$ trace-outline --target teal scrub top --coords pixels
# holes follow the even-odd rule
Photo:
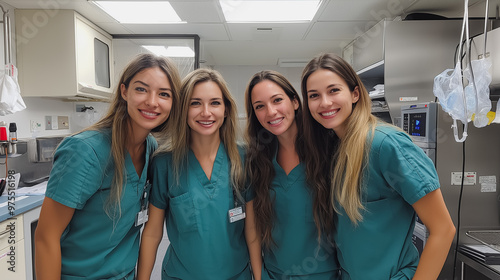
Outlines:
[[[65,138],[57,149],[54,158],[54,162],[47,187],[46,196],[62,204],[75,209],[73,217],[61,237],[62,273],[61,279],[133,279],[135,266],[138,258],[140,228],[134,225],[136,215],[141,209],[141,198],[145,188],[149,158],[157,146],[156,140],[151,136],[147,136],[146,143],[145,165],[139,178],[130,156],[126,152],[125,165],[125,171],[126,179],[121,200],[121,217],[110,218],[105,211],[114,173],[114,164],[111,154],[111,130],[102,131],[87,131]]]
[[[422,149],[415,145],[407,134],[388,125],[378,125],[375,131],[369,154],[368,170],[365,174],[364,183],[362,187],[362,203],[366,209],[362,212],[363,220],[354,227],[343,208],[338,216],[338,223],[335,238],[338,248],[338,256],[341,267],[345,270],[346,279],[360,280],[373,279],[412,279],[419,261],[419,254],[412,242],[412,238],[416,216],[412,205],[427,194],[439,188],[439,180],[432,161],[426,156]]]
[[[264,270],[262,279],[287,279],[334,280],[339,279],[339,267],[335,248],[325,240],[318,244],[318,234],[313,215],[313,194],[307,184],[304,165],[300,163],[287,175],[274,157],[273,162],[275,174],[271,187],[271,195],[273,195],[275,216],[274,226],[272,232],[272,236],[276,245],[271,245],[270,250],[263,249]]]
[[[233,223],[229,222],[228,211],[234,208],[234,201],[230,177],[230,162],[223,144],[221,142],[215,159],[210,181],[193,153],[190,149],[187,160],[187,168],[181,171],[178,183],[173,172],[172,153],[165,153],[154,157],[152,164],[152,187],[150,199],[151,204],[160,209],[164,208],[167,232],[170,243],[163,261],[163,268],[162,279],[210,280],[233,279],[252,279],[249,264],[249,256],[244,234],[244,219]]]

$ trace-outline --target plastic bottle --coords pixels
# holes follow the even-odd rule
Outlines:
[[[7,142],[8,140],[7,127],[5,122],[4,121],[0,121],[0,142]]]
[[[9,126],[9,141],[13,143],[17,142],[17,128],[16,123],[10,123]]]

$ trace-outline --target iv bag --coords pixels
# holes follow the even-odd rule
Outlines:
[[[470,82],[465,88],[466,100],[469,118],[470,120],[474,113],[474,120],[473,122],[476,127],[480,128],[488,125],[489,120],[487,114],[491,109],[490,91],[489,88],[492,78],[488,71],[492,64],[491,60],[488,58],[483,58],[471,61],[472,73],[471,72],[471,67],[466,67],[463,74],[465,78]]]
[[[7,71],[0,71],[0,115],[4,116],[10,114],[20,111],[25,110],[26,106],[20,94],[20,88],[17,79],[17,68],[12,65],[9,66],[12,67],[13,76],[8,75]]]
[[[453,119],[458,119],[464,124],[468,122],[468,115],[466,112],[463,98],[464,90],[462,82],[462,71],[459,63],[457,63],[454,69],[447,69],[434,78],[433,93],[438,98],[443,111],[447,112]]]

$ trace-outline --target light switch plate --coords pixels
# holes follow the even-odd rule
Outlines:
[[[50,116],[45,116],[45,130],[52,130],[52,117]]]

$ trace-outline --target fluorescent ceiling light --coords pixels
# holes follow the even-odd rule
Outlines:
[[[304,21],[311,21],[319,8],[320,0],[259,0],[253,1],[231,0],[219,0],[221,6],[226,20],[228,22],[281,22]]]
[[[194,52],[191,48],[183,46],[172,46],[168,47],[160,46],[148,46],[144,45],[146,46],[141,46],[143,47],[154,54],[169,57],[195,57]]]
[[[278,65],[281,67],[300,67],[302,68],[306,66],[309,61],[309,59],[284,59],[280,58],[279,60],[278,58]]]
[[[182,23],[182,21],[170,4],[169,2],[151,1],[93,1],[95,4],[119,22],[127,24],[142,24],[165,23]]]

